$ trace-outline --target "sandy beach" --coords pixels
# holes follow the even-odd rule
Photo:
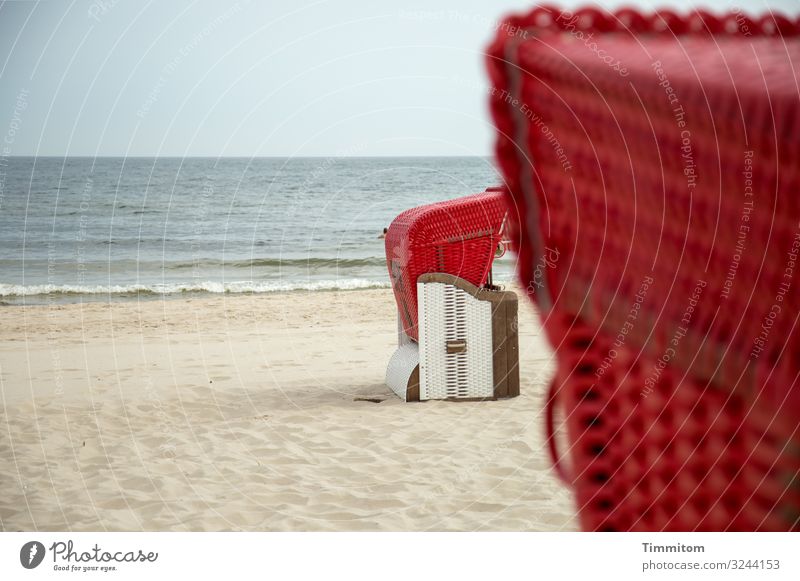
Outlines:
[[[520,327],[521,396],[513,400],[477,403],[403,403],[382,384],[386,363],[396,342],[395,309],[389,289],[249,295],[80,304],[0,307],[0,431],[0,528],[4,530],[272,530],[276,531],[407,530],[514,530],[553,531],[577,529],[571,498],[552,473],[543,444],[542,398],[553,363],[530,304],[521,300]]]

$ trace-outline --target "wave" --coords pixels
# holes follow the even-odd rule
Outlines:
[[[130,268],[134,270],[181,270],[197,268],[244,268],[271,267],[312,269],[326,267],[342,269],[364,267],[380,267],[380,273],[386,270],[386,259],[382,257],[356,258],[285,258],[231,259],[227,260],[208,258],[173,260],[156,260],[143,257],[137,258],[116,258],[110,262],[107,255],[99,259],[83,260],[83,266],[107,269],[111,266],[119,270]],[[19,258],[9,259],[0,259],[0,267],[44,267],[55,261],[48,258],[28,258],[23,262]],[[58,263],[62,263],[67,266],[74,266],[74,256],[62,259],[54,259]],[[103,245],[115,242],[102,241]]]
[[[325,280],[310,282],[261,282],[249,281],[181,283],[114,285],[26,285],[0,284],[0,297],[10,297],[56,295],[104,295],[115,296],[138,295],[167,295],[188,293],[237,294],[252,294],[299,291],[348,290],[387,288],[391,285],[387,282],[352,278],[354,279]]]
[[[171,264],[167,262],[163,262],[164,268],[184,269],[198,267],[209,267],[213,266],[222,267],[247,268],[260,267],[303,267],[307,268],[328,267],[343,268],[376,266],[386,268],[386,257],[350,258],[319,258],[309,257],[307,258],[259,258],[248,260],[228,260],[200,259],[195,262],[182,262]]]

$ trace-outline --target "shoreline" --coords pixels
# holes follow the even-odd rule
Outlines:
[[[390,283],[386,282],[364,287],[344,288],[309,288],[279,289],[267,291],[236,291],[214,292],[203,290],[195,290],[161,293],[153,291],[149,291],[126,293],[99,293],[61,292],[32,295],[14,295],[14,300],[9,301],[8,296],[0,298],[0,306],[11,307],[34,307],[56,305],[81,305],[126,302],[132,302],[210,299],[217,298],[250,297],[315,293],[355,292],[387,290],[391,288]],[[25,302],[18,300],[27,297],[44,297],[41,301]]]
[[[163,300],[202,298],[228,296],[254,296],[299,293],[328,292],[346,292],[368,290],[381,290],[390,288],[390,282],[370,281],[365,279],[354,286],[336,287],[334,281],[325,280],[307,283],[298,283],[296,288],[275,287],[268,290],[232,290],[214,291],[203,288],[183,288],[167,292],[145,289],[139,290],[112,292],[59,291],[33,294],[0,294],[0,303],[4,306],[17,306],[23,303],[32,306],[55,304],[84,304],[100,302],[117,302],[165,299]],[[204,282],[199,284],[203,285],[220,284],[254,284],[250,281],[233,281],[226,283],[216,283]],[[168,286],[183,287],[189,286],[181,283],[167,283]],[[31,302],[22,303],[22,299],[37,299]],[[315,283],[322,286],[314,287]]]
[[[20,306],[3,310],[4,324],[0,332],[0,428],[7,434],[0,446],[0,470],[6,475],[0,507],[1,530],[577,530],[571,496],[551,471],[543,440],[543,400],[553,363],[531,306],[520,300],[521,397],[495,402],[400,402],[383,383],[386,364],[396,342],[395,303],[390,289],[350,291],[311,291],[204,297]]]
[[[294,288],[274,288],[274,290],[226,290],[219,292],[202,289],[178,290],[171,292],[160,292],[156,290],[146,290],[127,292],[66,292],[62,291],[46,293],[22,295],[0,295],[0,307],[37,306],[130,302],[162,300],[201,299],[219,297],[234,297],[241,296],[248,297],[293,294],[351,292],[381,290],[391,290],[391,282],[363,280],[359,279],[359,285],[338,287],[331,281],[326,280],[308,283],[297,283],[307,285]],[[514,289],[519,293],[518,285],[514,279],[495,280],[496,285]],[[228,283],[213,283],[216,284],[251,284],[250,281],[232,281]],[[324,286],[312,288],[314,284],[321,284]]]

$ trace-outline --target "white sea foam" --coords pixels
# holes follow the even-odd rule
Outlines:
[[[0,283],[0,297],[14,297],[58,294],[65,295],[126,295],[147,294],[166,295],[184,293],[196,293],[231,294],[285,292],[303,290],[309,291],[326,290],[351,290],[390,287],[389,282],[354,278],[350,279],[324,280],[310,282],[248,281],[183,283],[138,285],[55,285],[51,284],[39,285],[17,285]]]

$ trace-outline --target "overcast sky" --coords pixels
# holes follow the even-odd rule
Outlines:
[[[499,17],[511,11],[527,9],[533,2],[509,0],[306,1],[302,0],[160,2],[143,0],[48,1],[0,3],[0,134],[12,139],[3,155],[187,155],[268,156],[389,155],[490,155],[493,136],[486,109],[486,82],[481,54]],[[797,15],[800,0],[699,2],[716,10],[744,4],[749,13],[767,6]],[[694,2],[607,2],[602,5],[677,6],[688,9]]]

